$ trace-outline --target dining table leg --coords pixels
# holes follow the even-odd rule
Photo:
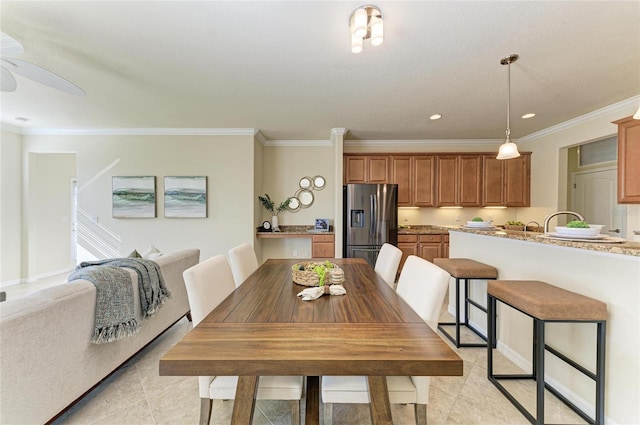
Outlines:
[[[254,413],[256,394],[257,392],[259,376],[239,376],[233,408],[231,422],[232,425],[251,425]]]
[[[368,383],[370,398],[370,409],[372,425],[391,425],[393,424],[386,376],[368,376]]]
[[[305,421],[305,425],[319,425],[319,418],[320,414],[319,409],[320,399],[319,382],[320,378],[317,376],[307,376],[306,401]]]

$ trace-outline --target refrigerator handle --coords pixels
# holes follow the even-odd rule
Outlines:
[[[369,201],[371,209],[370,210],[371,218],[369,221],[369,236],[375,236],[376,232],[376,222],[377,218],[376,205],[376,197],[374,194],[370,194],[372,195],[369,195]]]

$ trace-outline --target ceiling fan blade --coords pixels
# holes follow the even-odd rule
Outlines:
[[[20,55],[25,51],[21,43],[4,33],[0,31],[0,56],[15,56]]]
[[[12,72],[40,83],[61,91],[80,96],[87,95],[81,88],[76,85],[52,72],[32,63],[16,58],[3,58],[1,60],[4,67]]]
[[[8,92],[12,92],[16,90],[17,84],[15,78],[11,73],[11,72],[4,67],[0,67],[0,75],[1,91]]]

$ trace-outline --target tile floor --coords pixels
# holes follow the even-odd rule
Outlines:
[[[55,425],[67,424],[98,425],[144,425],[197,424],[199,416],[198,378],[188,377],[162,377],[158,375],[158,361],[165,352],[191,330],[192,326],[186,319],[182,319],[153,343],[128,362],[107,380],[55,421]],[[454,348],[464,361],[464,372],[462,377],[434,377],[431,381],[428,409],[428,425],[457,424],[517,425],[529,423],[524,417],[487,379],[486,348]],[[258,401],[253,423],[257,425],[277,425],[290,423],[289,402]],[[333,420],[334,425],[357,425],[370,423],[368,405],[335,405]],[[584,424],[583,420],[551,395],[546,395],[546,421],[551,423]],[[534,412],[535,398],[533,382],[515,381],[509,387],[530,411]],[[214,401],[211,424],[229,424],[233,401]],[[412,406],[392,405],[394,424],[415,424]],[[516,373],[521,370],[496,351],[495,359],[496,371],[502,373]],[[7,297],[19,296],[25,289],[8,287]],[[442,321],[453,320],[445,310]],[[476,337],[465,333],[465,342]],[[304,419],[304,404],[300,411]]]

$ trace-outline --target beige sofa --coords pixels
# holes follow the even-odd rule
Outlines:
[[[152,260],[159,264],[166,284],[172,296],[150,320],[141,321],[137,281],[137,275],[131,271],[135,296],[136,315],[141,324],[140,331],[130,337],[97,346],[89,342],[93,333],[96,291],[95,286],[87,280],[78,280],[32,293],[21,298],[4,302],[0,305],[0,424],[41,424],[49,421],[95,386],[160,334],[189,312],[189,305],[182,275],[183,271],[199,262],[200,251],[195,248],[161,256]]]

